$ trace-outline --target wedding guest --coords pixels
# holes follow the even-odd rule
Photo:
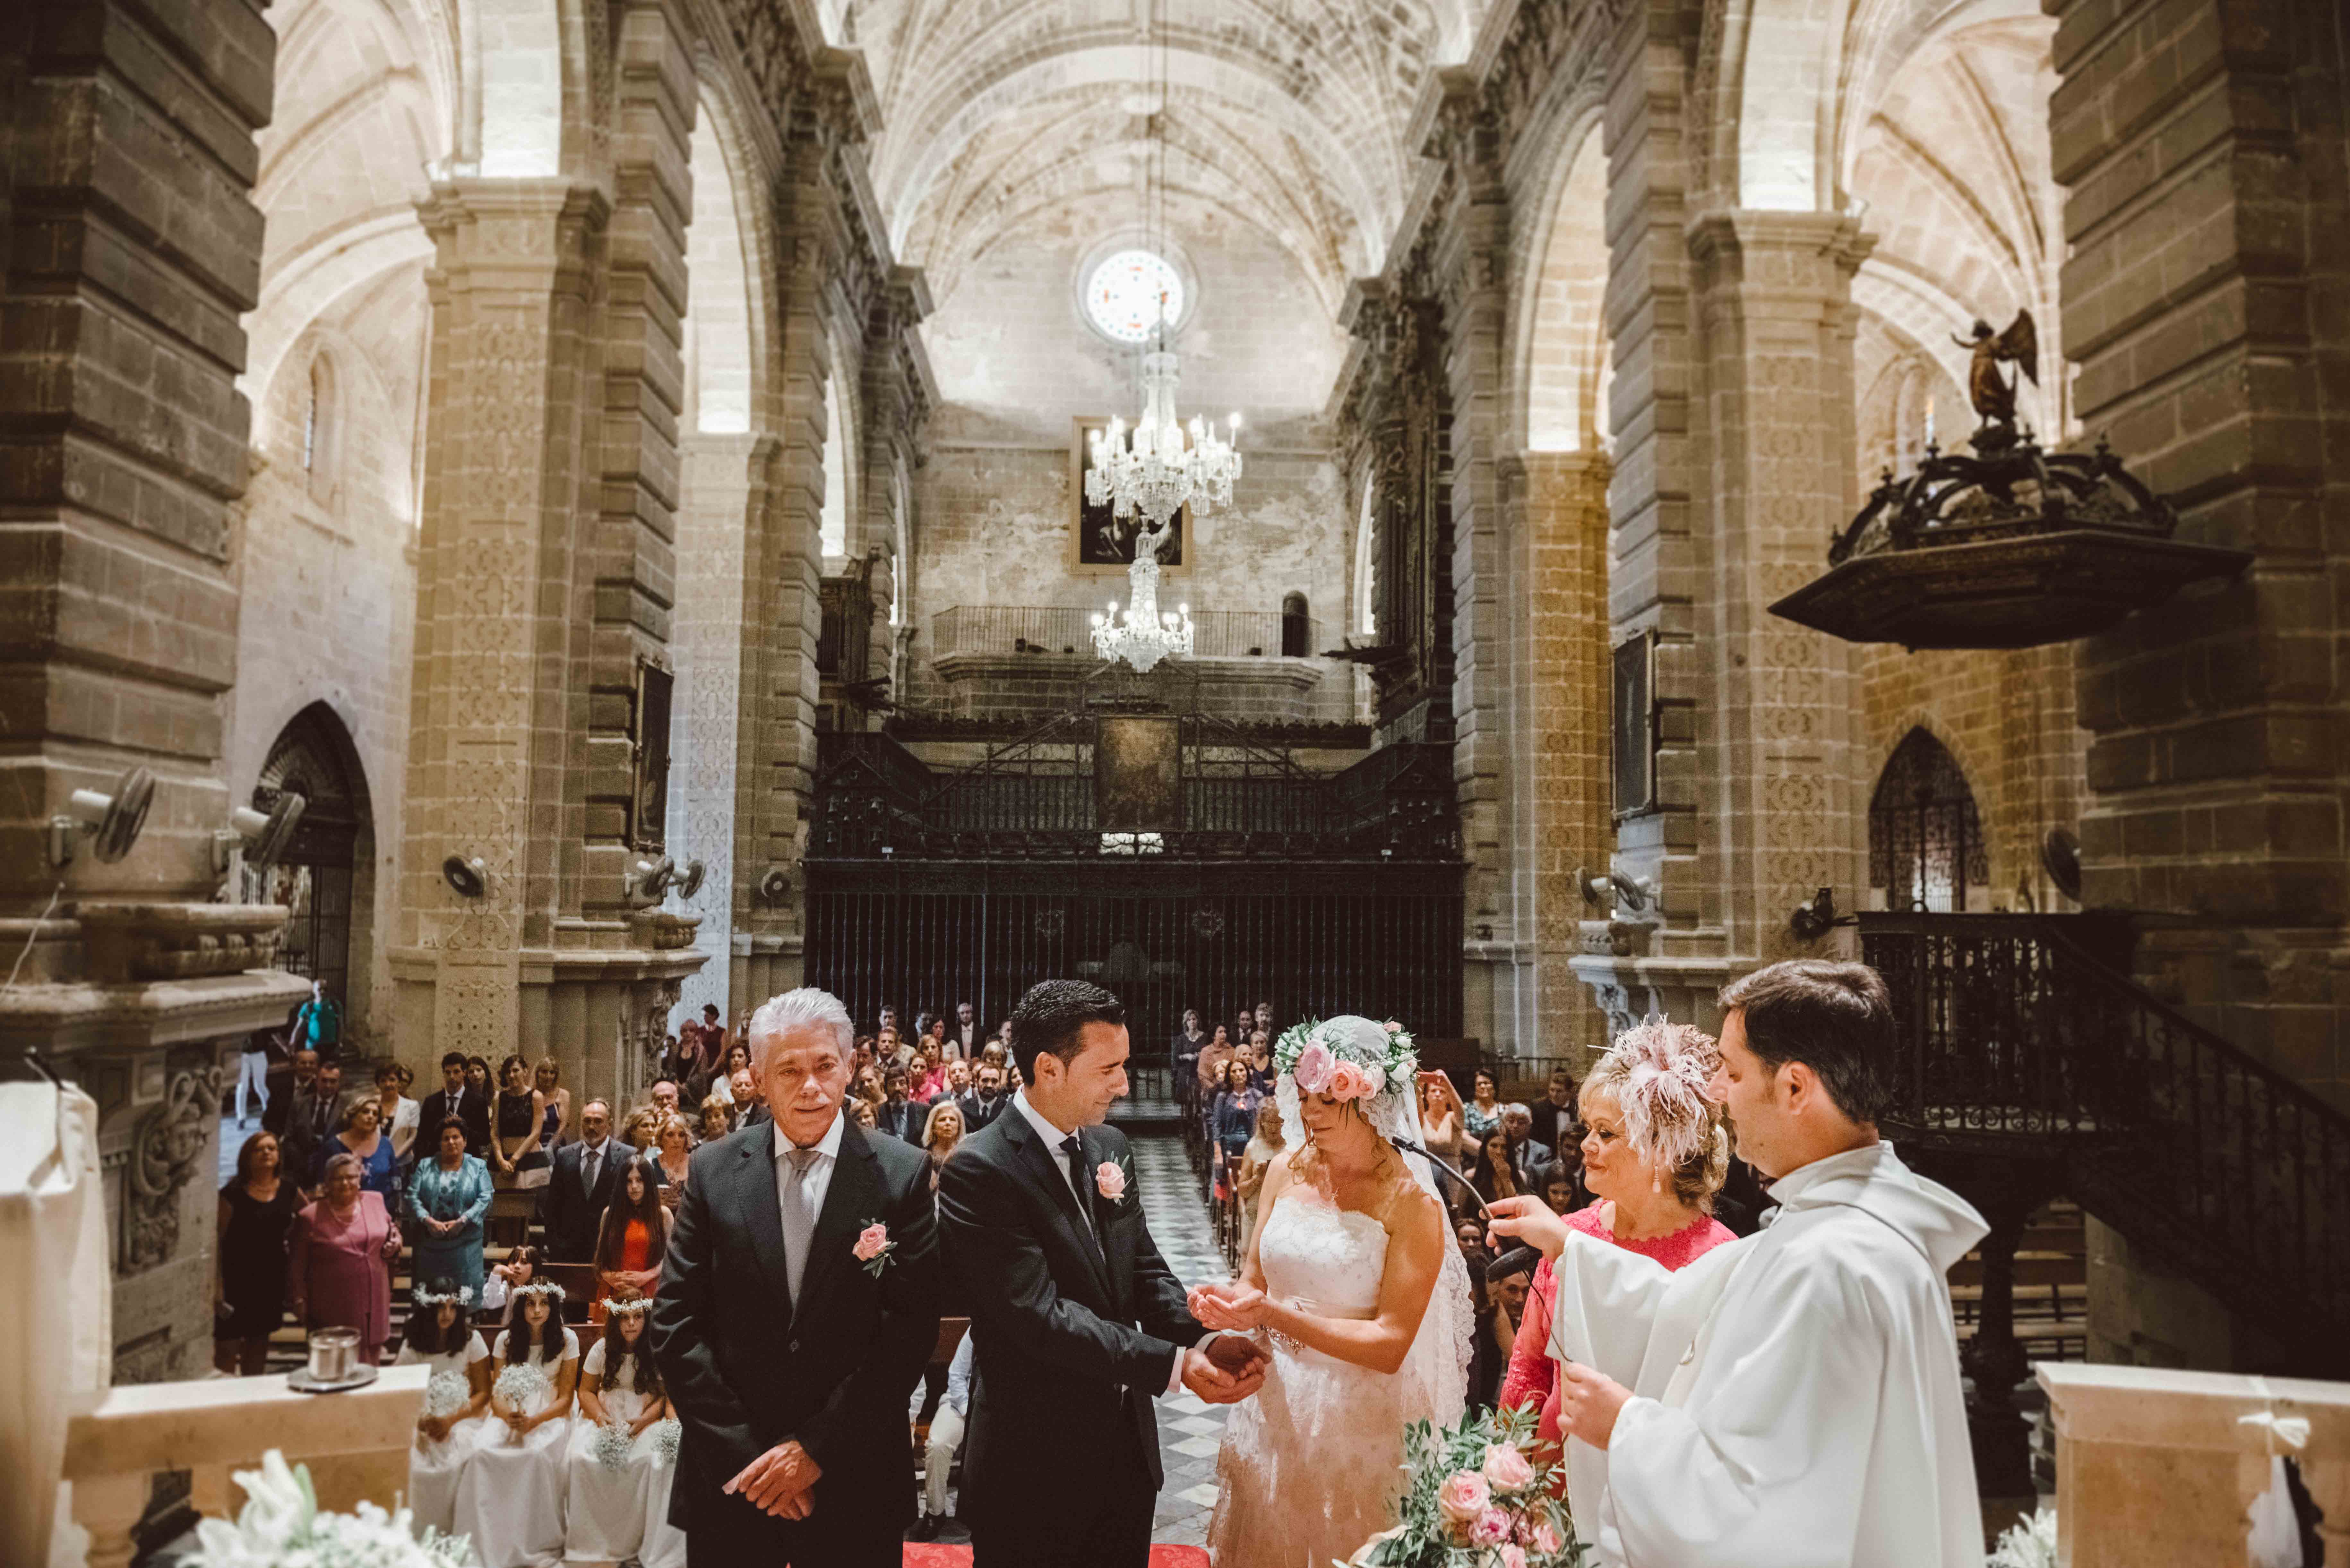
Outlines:
[[[485,1156],[490,1143],[489,1099],[467,1087],[467,1059],[462,1052],[446,1052],[441,1061],[442,1088],[424,1097],[419,1111],[419,1136],[437,1147],[441,1127],[448,1119],[458,1118],[464,1132],[466,1152]]]
[[[271,1029],[251,1031],[244,1041],[235,1091],[235,1120],[240,1127],[245,1123],[248,1092],[257,1097],[257,1116],[265,1118],[269,1101],[268,1076],[276,1034]]]
[[[933,1064],[943,1063],[948,1044],[948,1020],[941,1014],[931,1019],[921,1041],[922,1047]]]
[[[265,1372],[269,1338],[283,1319],[286,1294],[288,1231],[300,1199],[296,1187],[281,1171],[279,1139],[265,1130],[247,1137],[238,1149],[234,1178],[219,1190],[214,1280],[214,1366],[225,1374],[252,1376]]]
[[[875,1133],[878,1129],[875,1106],[870,1103],[862,1099],[850,1098],[847,1103],[847,1116],[863,1131]]]
[[[402,1239],[380,1195],[361,1188],[361,1161],[347,1153],[331,1156],[325,1168],[320,1198],[297,1211],[288,1233],[287,1298],[296,1323],[304,1328],[341,1325],[356,1328],[369,1358],[390,1346],[390,1262],[400,1252]]]
[[[501,1086],[494,1101],[493,1136],[489,1150],[489,1165],[499,1185],[511,1185],[521,1168],[544,1163],[546,1158],[539,1146],[546,1108],[545,1100],[530,1084],[531,1069],[525,1059],[518,1054],[509,1054],[499,1066]]]
[[[653,1294],[659,1286],[672,1220],[660,1199],[658,1182],[651,1161],[633,1160],[626,1166],[602,1222],[595,1254],[601,1298]],[[590,1321],[600,1324],[604,1309],[602,1298],[590,1306]]]
[[[413,1251],[411,1276],[428,1278],[445,1276],[478,1293],[484,1281],[484,1223],[493,1199],[494,1186],[483,1159],[466,1152],[464,1124],[452,1116],[440,1123],[435,1158],[419,1160],[409,1177],[406,1203]]]
[[[952,1099],[941,1099],[931,1107],[925,1122],[921,1143],[930,1158],[930,1183],[931,1190],[935,1192],[941,1169],[961,1142],[964,1133],[962,1117],[959,1107]]]
[[[565,1562],[572,1563],[617,1564],[638,1558],[644,1542],[651,1482],[661,1465],[655,1427],[668,1417],[666,1392],[646,1332],[651,1301],[642,1296],[604,1301],[607,1315],[603,1332],[588,1347],[578,1369],[578,1413],[567,1459]]]
[[[469,1094],[477,1095],[487,1104],[492,1095],[490,1064],[484,1057],[478,1055],[470,1055],[465,1058],[465,1085]]]
[[[310,1080],[317,1076],[317,1052],[306,1048],[294,1048],[286,1056],[286,1082],[274,1088],[261,1105],[261,1125],[265,1132],[277,1133],[277,1143],[285,1143],[286,1118],[294,1110],[294,1096],[310,1088]]]
[[[539,1148],[551,1158],[554,1149],[567,1139],[571,1121],[571,1092],[560,1084],[560,1066],[556,1059],[550,1055],[541,1058],[535,1071],[534,1086],[540,1097],[544,1111],[539,1139]]]
[[[702,1101],[700,1112],[699,1142],[709,1142],[726,1136],[735,1129],[736,1106],[713,1094]],[[747,1116],[750,1106],[746,1105],[741,1107],[741,1114]]]
[[[1243,1149],[1236,1187],[1241,1205],[1241,1232],[1243,1246],[1254,1231],[1257,1200],[1267,1169],[1286,1147],[1278,1103],[1268,1096],[1257,1106],[1254,1133]]]
[[[1543,1186],[1538,1194],[1546,1207],[1554,1213],[1563,1216],[1570,1215],[1583,1205],[1579,1202],[1575,1174],[1563,1165],[1554,1164],[1546,1169]]]
[[[484,1314],[494,1314],[494,1327],[502,1328],[511,1325],[513,1308],[513,1293],[542,1278],[544,1259],[538,1247],[524,1244],[512,1248],[503,1262],[488,1270],[478,1300]]]
[[[1261,1029],[1252,1034],[1249,1044],[1248,1069],[1252,1086],[1262,1095],[1271,1095],[1274,1089],[1271,1046],[1268,1035]]]
[[[1009,1102],[1003,1086],[1003,1073],[999,1064],[983,1059],[973,1073],[973,1088],[958,1101],[967,1132],[975,1133],[992,1123]]]
[[[877,1031],[876,1048],[877,1064],[885,1069],[892,1063],[902,1065],[910,1058],[911,1045],[902,1040],[894,1023],[885,1020]]]
[[[1550,1152],[1533,1139],[1531,1108],[1521,1103],[1513,1102],[1504,1106],[1502,1126],[1516,1188],[1520,1193],[1531,1193],[1538,1190],[1542,1175],[1550,1161]]]
[[[1531,1272],[1525,1250],[1514,1250],[1488,1262],[1485,1278],[1486,1311],[1481,1317],[1481,1343],[1475,1346],[1471,1402],[1489,1407],[1499,1406],[1516,1348],[1522,1337],[1532,1349],[1540,1349],[1537,1342],[1521,1332],[1530,1291]]]
[[[976,1022],[973,1003],[965,1000],[957,1004],[955,1027],[950,1033],[947,1043],[951,1060],[966,1060],[974,1057],[982,1043],[981,1033]]]
[[[1265,1098],[1256,1086],[1247,1064],[1238,1059],[1226,1063],[1224,1084],[1213,1105],[1211,1133],[1224,1166],[1236,1167],[1254,1130],[1257,1108]]]
[[[405,1096],[405,1072],[396,1061],[387,1060],[375,1068],[374,1079],[377,1088],[380,1123],[390,1138],[395,1160],[404,1163],[410,1158],[420,1127],[421,1102]]]
[[[855,1074],[850,1093],[851,1099],[860,1100],[876,1108],[885,1101],[886,1094],[883,1085],[882,1069],[877,1065],[869,1065]]]
[[[1214,1097],[1222,1090],[1225,1081],[1224,1067],[1235,1054],[1232,1036],[1226,1026],[1218,1024],[1208,1043],[1199,1053],[1195,1075],[1199,1094],[1199,1106],[1203,1123],[1211,1115]]]
[[[1419,1085],[1421,1141],[1424,1147],[1456,1170],[1461,1168],[1463,1143],[1460,1097],[1449,1080],[1440,1073],[1423,1074]],[[1448,1202],[1454,1201],[1448,1185]]]
[[[736,1075],[748,1068],[748,1049],[738,1040],[728,1047],[724,1073],[712,1079],[709,1095],[704,1097],[716,1097],[723,1104],[731,1107],[734,1102],[733,1084]]]
[[[660,1117],[677,1115],[681,1103],[681,1089],[679,1084],[666,1079],[655,1081],[649,1092],[649,1107]]]
[[[687,1178],[693,1141],[691,1131],[682,1117],[671,1116],[657,1127],[654,1157],[650,1163],[660,1187],[659,1199],[664,1207],[673,1210],[681,1195]]]
[[[1182,1013],[1182,1024],[1170,1042],[1170,1071],[1179,1104],[1185,1112],[1194,1115],[1199,1088],[1198,1059],[1208,1040],[1198,1010],[1187,1007]]]
[[[1498,1128],[1482,1142],[1466,1175],[1481,1198],[1489,1204],[1500,1199],[1517,1196],[1519,1192],[1504,1135]]]
[[[918,1051],[908,1070],[909,1099],[927,1108],[945,1092],[944,1067],[934,1048],[926,1047]]]
[[[908,1096],[909,1079],[906,1067],[893,1065],[885,1069],[883,1079],[884,1097],[882,1103],[876,1106],[876,1126],[880,1132],[918,1147],[920,1143],[920,1132],[927,1107],[914,1104]]]
[[[455,1529],[470,1537],[474,1552],[486,1568],[547,1568],[564,1554],[564,1471],[579,1361],[578,1339],[563,1323],[557,1308],[564,1293],[554,1282],[536,1282],[515,1291],[515,1323],[497,1335],[492,1350],[489,1417],[460,1480],[454,1503]],[[518,1365],[537,1368],[536,1386],[516,1391],[504,1375]]]
[[[944,1094],[948,1097],[959,1100],[966,1096],[971,1089],[972,1066],[976,1059],[955,1058],[946,1063]]]
[[[1259,1001],[1253,1011],[1251,1031],[1263,1033],[1270,1039],[1274,1034],[1274,1004],[1268,1001]]]
[[[392,1140],[380,1130],[380,1102],[371,1097],[349,1101],[342,1109],[337,1132],[322,1139],[313,1158],[313,1187],[319,1185],[327,1161],[338,1155],[348,1154],[360,1161],[363,1189],[380,1197],[388,1209],[396,1204],[397,1168]]]
[[[1482,1147],[1489,1136],[1500,1127],[1502,1107],[1498,1101],[1498,1078],[1492,1070],[1480,1066],[1473,1072],[1471,1099],[1462,1109],[1462,1130],[1472,1145]]]
[[[953,1461],[966,1431],[974,1354],[974,1337],[966,1330],[948,1365],[945,1386],[925,1438],[921,1514],[907,1537],[909,1541],[961,1543],[969,1534],[951,1522],[947,1514],[947,1499]],[[909,1418],[918,1420],[927,1390],[918,1382],[912,1393]]]
[[[1243,1049],[1249,1038],[1255,1031],[1256,1026],[1253,1011],[1244,1006],[1236,1012],[1232,1025],[1226,1033],[1228,1041],[1235,1050]]]
[[[457,1490],[463,1470],[475,1446],[489,1403],[488,1350],[470,1324],[469,1293],[454,1281],[438,1277],[416,1287],[396,1365],[429,1366],[427,1390],[409,1452],[408,1486],[404,1500],[418,1532],[428,1525],[446,1534],[454,1530]]]
[[[736,1110],[733,1125],[736,1131],[746,1126],[764,1125],[772,1120],[768,1108],[764,1102],[754,1076],[749,1068],[737,1071],[731,1082]]]
[[[287,1169],[312,1192],[316,1190],[319,1151],[340,1124],[341,1068],[338,1063],[321,1060],[307,1088],[297,1088],[289,1098],[288,1115],[281,1136],[281,1151]]]
[[[537,1197],[537,1216],[545,1232],[549,1258],[563,1262],[585,1262],[591,1259],[604,1212],[619,1182],[619,1168],[631,1155],[610,1137],[610,1105],[600,1097],[588,1099],[580,1107],[581,1138],[556,1149],[548,1181]]]
[[[1562,1067],[1549,1073],[1544,1097],[1530,1106],[1531,1137],[1544,1150],[1555,1149],[1560,1143],[1562,1136],[1575,1121],[1577,1103],[1575,1084],[1571,1074]]]

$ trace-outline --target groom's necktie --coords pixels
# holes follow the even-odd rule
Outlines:
[[[1090,1203],[1088,1199],[1083,1152],[1078,1137],[1073,1133],[1065,1138],[1060,1147],[1064,1152],[1074,1194],[1089,1230],[1093,1224]]]
[[[795,1147],[785,1156],[793,1169],[782,1207],[782,1228],[786,1257],[787,1285],[794,1305],[797,1304],[816,1219],[809,1177],[821,1153],[818,1149]]]

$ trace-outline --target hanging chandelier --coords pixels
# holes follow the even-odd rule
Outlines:
[[[1128,567],[1129,593],[1128,607],[1122,615],[1116,598],[1109,599],[1107,610],[1092,617],[1093,640],[1097,655],[1108,662],[1125,661],[1139,673],[1147,673],[1165,659],[1190,656],[1194,649],[1194,628],[1186,605],[1180,604],[1173,612],[1161,612],[1158,607],[1159,548],[1170,533],[1164,521],[1137,534],[1134,560]]]
[[[1141,516],[1153,530],[1161,528],[1186,505],[1203,514],[1232,504],[1232,487],[1242,472],[1243,459],[1234,445],[1241,418],[1236,411],[1229,415],[1227,437],[1195,415],[1186,430],[1175,414],[1175,391],[1180,379],[1179,356],[1163,348],[1163,313],[1158,348],[1143,357],[1144,404],[1141,418],[1129,432],[1121,418],[1090,435],[1091,459],[1086,481],[1087,500],[1096,506],[1109,504],[1116,518]]]

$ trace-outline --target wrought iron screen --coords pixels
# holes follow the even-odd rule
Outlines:
[[[1969,888],[1987,886],[1990,877],[1987,850],[1973,796],[1953,757],[1933,735],[1922,728],[1911,730],[1886,763],[1871,800],[1868,823],[1871,886],[1885,891],[1887,910],[1965,913]]]

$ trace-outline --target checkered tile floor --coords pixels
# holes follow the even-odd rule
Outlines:
[[[1207,1406],[1187,1391],[1157,1402],[1165,1482],[1158,1501],[1153,1541],[1167,1544],[1201,1545],[1215,1498],[1215,1463],[1227,1408]],[[1178,1277],[1188,1284],[1225,1278],[1227,1271],[1214,1242],[1201,1193],[1178,1136],[1140,1136],[1132,1144],[1137,1178],[1154,1241]]]

